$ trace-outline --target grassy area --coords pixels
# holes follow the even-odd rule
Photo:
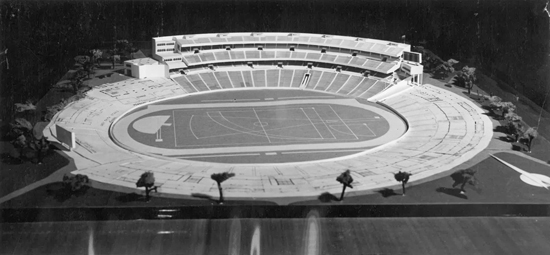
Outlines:
[[[470,168],[477,170],[476,177],[480,183],[477,188],[467,184],[465,195],[460,194],[459,187],[452,188],[453,180],[450,176],[417,185],[414,185],[414,176],[410,177],[413,183],[407,185],[406,196],[402,196],[401,186],[396,182],[396,189],[382,189],[377,194],[346,197],[343,202],[335,201],[335,197],[339,198],[340,194],[323,194],[316,200],[293,203],[298,205],[326,203],[347,204],[420,204],[445,203],[550,203],[550,191],[543,188],[532,186],[525,183],[519,178],[520,174],[492,158],[488,158]],[[498,153],[496,156],[526,171],[550,176],[550,166],[537,163],[519,156],[507,153]]]
[[[11,149],[12,145],[4,141],[0,141],[0,197],[4,196],[10,193],[33,183],[46,177],[70,163],[68,159],[56,152],[52,152],[43,158],[43,164],[39,165],[31,162],[18,162],[9,157],[9,150]]]
[[[477,92],[481,95],[495,95],[500,97],[505,101],[511,102],[517,106],[516,113],[523,118],[524,125],[534,127],[538,126],[539,136],[533,141],[532,148],[532,153],[522,151],[527,155],[546,162],[550,162],[550,113],[543,111],[541,116],[541,108],[536,105],[524,96],[508,88],[507,85],[499,84],[495,81],[482,73],[477,73],[478,81],[471,91],[470,95],[467,94],[467,89],[455,86],[447,87],[442,87],[469,98],[475,101],[483,107],[490,105],[489,101],[478,100]],[[442,86],[448,83],[453,84],[454,73],[446,77],[438,79],[432,78],[430,74],[425,74],[424,82],[438,86]],[[501,133],[502,139],[505,140],[506,135],[501,127],[494,127],[494,131]],[[499,119],[494,116],[488,115],[494,119],[498,120],[501,126],[506,124],[505,121]],[[512,143],[510,143],[510,149],[519,149],[513,147]]]
[[[477,74],[478,80],[476,87],[486,92],[487,94],[499,96],[504,101],[512,102],[517,108],[516,113],[523,118],[524,123],[532,127],[538,127],[539,134],[545,137],[546,141],[550,139],[550,113],[541,109],[541,108],[524,96],[515,91],[506,84],[497,82],[489,77],[481,73]]]
[[[520,174],[492,158],[488,158],[471,168],[477,170],[476,176],[480,182],[477,188],[467,184],[465,195],[460,194],[459,187],[452,188],[453,179],[449,176],[417,185],[414,184],[414,176],[410,179],[413,183],[407,184],[407,196],[402,196],[401,186],[396,182],[395,189],[383,189],[375,194],[345,197],[344,202],[336,201],[340,194],[321,193],[318,199],[302,202],[298,202],[290,205],[341,204],[406,204],[461,203],[550,203],[550,191],[524,183],[520,178]],[[217,197],[200,199],[179,199],[153,196],[149,202],[145,201],[144,192],[136,193],[126,193],[89,188],[84,192],[71,193],[64,190],[62,182],[45,185],[4,203],[0,206],[7,208],[66,207],[117,207],[121,206],[140,207],[193,206],[207,206],[216,205]],[[550,176],[550,166],[534,162],[528,159],[508,153],[498,153],[496,156],[526,171]],[[229,200],[224,203],[230,205],[265,205],[274,203],[263,201],[247,201]]]
[[[122,206],[139,207],[153,207],[157,206],[161,207],[180,206],[206,206],[217,205],[217,197],[200,199],[176,199],[172,198],[158,197],[152,191],[152,197],[149,202],[146,202],[144,192],[140,193],[123,193],[92,188],[88,188],[81,192],[71,193],[64,189],[63,183],[58,182],[45,185],[6,202],[0,205],[4,208],[27,208],[56,207],[118,207]],[[230,205],[234,204],[251,205],[274,205],[275,203],[260,201],[246,201],[226,200],[223,204]]]

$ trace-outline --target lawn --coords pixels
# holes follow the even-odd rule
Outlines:
[[[185,206],[209,206],[217,204],[217,197],[205,197],[194,199],[178,199],[174,198],[158,197],[152,191],[152,197],[149,202],[146,202],[144,192],[138,193],[124,193],[93,188],[88,188],[83,191],[73,193],[65,191],[62,181],[45,185],[4,203],[0,207],[5,208],[38,208],[61,207],[118,207],[122,206],[131,207],[156,207]],[[274,205],[275,203],[263,201],[241,201],[227,200],[223,203],[229,205],[235,204],[250,205]]]
[[[346,196],[343,202],[335,201],[340,194],[329,194],[320,192],[319,198],[314,200],[293,203],[290,205],[341,204],[417,204],[490,203],[546,204],[550,203],[550,190],[529,185],[520,180],[518,173],[492,158],[487,158],[471,168],[478,170],[476,176],[480,183],[478,187],[466,186],[466,195],[459,194],[459,187],[452,188],[453,181],[450,175],[439,179],[416,185],[412,176],[411,183],[407,185],[407,196],[402,196],[400,185],[396,182],[395,189],[384,189],[374,194],[355,196]],[[217,197],[206,197],[194,199],[158,197],[154,196],[149,203],[145,201],[143,192],[137,193],[124,193],[91,188],[84,192],[72,194],[64,191],[62,183],[58,182],[43,186],[4,203],[0,206],[7,208],[52,207],[111,207],[126,206],[135,207],[204,206],[215,205]],[[534,162],[528,159],[508,153],[498,153],[496,156],[526,171],[550,176],[550,166]],[[265,201],[253,200],[227,200],[224,204],[233,205],[273,205],[274,203]]]
[[[520,180],[520,174],[492,158],[488,158],[471,168],[477,170],[476,176],[480,183],[477,188],[467,184],[465,195],[460,194],[459,187],[452,188],[453,181],[450,176],[453,172],[449,172],[448,176],[417,185],[414,184],[414,176],[411,177],[411,183],[407,185],[406,196],[402,196],[401,186],[396,182],[395,189],[381,189],[377,194],[345,197],[344,202],[334,201],[341,194],[321,194],[317,200],[293,203],[294,205],[317,204],[325,202],[330,203],[357,204],[420,204],[443,203],[537,203],[550,204],[550,190],[529,185]],[[508,153],[498,153],[494,155],[526,171],[550,176],[550,165],[538,163],[522,157]]]
[[[21,163],[17,162],[8,156],[9,155],[9,151],[13,146],[9,143],[4,141],[0,141],[0,198],[14,191],[22,188],[35,182],[45,178],[56,171],[71,163],[69,160],[57,152],[53,151],[48,155],[43,158],[43,164],[39,165],[28,161]]]

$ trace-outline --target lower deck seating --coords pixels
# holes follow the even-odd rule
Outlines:
[[[367,77],[350,73],[343,73],[332,70],[315,70],[303,68],[291,68],[255,69],[245,68],[245,70],[222,70],[203,72],[173,78],[179,84],[189,93],[201,91],[207,91],[223,89],[242,88],[248,87],[251,88],[274,87],[289,88],[300,88],[306,74],[308,74],[309,78],[302,88],[367,99],[377,94],[392,85],[386,81]]]

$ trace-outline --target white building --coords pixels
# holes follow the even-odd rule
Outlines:
[[[125,70],[125,75],[140,79],[150,78],[155,77],[169,77],[168,72],[168,66],[157,61],[151,58],[140,58],[138,59],[129,60],[124,62]]]

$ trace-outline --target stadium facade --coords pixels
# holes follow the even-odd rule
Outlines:
[[[372,39],[333,35],[326,35],[302,33],[225,33],[221,34],[205,34],[166,36],[153,38],[152,51],[152,57],[160,63],[164,64],[170,73],[178,73],[194,72],[206,69],[221,68],[240,64],[249,66],[260,65],[264,67],[274,66],[280,68],[287,67],[306,66],[311,69],[316,67],[353,72],[378,79],[387,79],[395,83],[400,78],[415,84],[422,84],[422,75],[423,71],[421,54],[411,51],[411,46],[407,44]],[[137,65],[131,60],[126,62],[127,74],[132,74],[132,67]],[[151,73],[148,77],[166,75],[158,70],[155,74]],[[142,64],[152,66],[156,63]],[[133,75],[142,78],[146,76]]]

